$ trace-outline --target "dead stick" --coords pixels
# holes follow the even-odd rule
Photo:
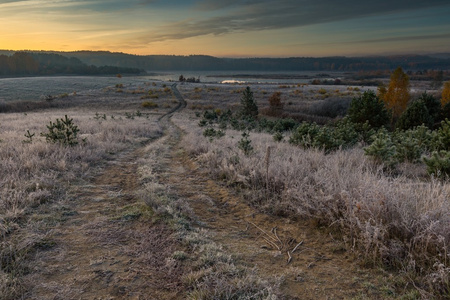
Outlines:
[[[278,236],[276,231],[277,229],[275,226],[274,230],[274,234],[276,238],[277,238],[281,245],[283,244],[279,237]]]
[[[293,254],[295,251],[296,251],[299,246],[303,244],[303,239],[302,241],[298,243],[292,251]]]
[[[292,258],[292,256],[291,256],[289,251],[287,251],[288,257],[287,264],[289,264],[291,262]]]
[[[275,242],[277,242],[275,238],[274,238],[265,231],[252,222],[248,221],[248,222],[254,226],[270,238]]]
[[[267,243],[273,247],[277,248],[280,252],[281,250],[278,245],[264,237],[263,238]]]

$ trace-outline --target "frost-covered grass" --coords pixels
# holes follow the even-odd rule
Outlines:
[[[343,238],[349,248],[362,255],[366,263],[380,265],[401,271],[423,294],[424,298],[450,296],[449,272],[450,268],[450,183],[446,181],[415,179],[412,175],[394,177],[390,174],[385,174],[382,167],[376,165],[358,148],[333,152],[327,155],[321,150],[305,150],[286,143],[275,143],[272,136],[262,133],[250,133],[251,144],[255,150],[247,157],[237,146],[242,133],[228,129],[225,136],[211,142],[202,135],[203,128],[197,127],[198,119],[178,116],[175,121],[187,133],[183,143],[187,150],[215,176],[224,180],[230,184],[244,186],[247,200],[261,210],[275,214],[309,218],[323,226],[328,226],[342,233]]]
[[[41,217],[35,215],[44,204],[50,204],[65,200],[65,193],[71,184],[94,175],[96,168],[119,152],[133,148],[142,142],[159,136],[163,133],[156,121],[161,112],[143,110],[139,105],[141,102],[139,94],[128,102],[114,94],[106,95],[100,92],[96,94],[98,102],[90,96],[72,97],[70,107],[41,111],[29,111],[25,113],[0,113],[0,299],[16,299],[22,292],[21,277],[29,268],[27,260],[33,250],[46,245],[46,232],[49,228],[40,223],[59,222],[50,215]],[[78,145],[70,147],[48,142],[39,133],[48,132],[47,126],[50,121],[54,122],[66,115],[73,119],[73,123],[80,129]],[[31,140],[24,135],[28,131],[34,135]]]

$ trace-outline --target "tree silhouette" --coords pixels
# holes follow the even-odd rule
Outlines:
[[[242,96],[241,99],[242,108],[241,112],[242,116],[249,117],[256,117],[258,114],[258,108],[255,101],[253,96],[253,92],[251,91],[250,87],[247,87],[244,91]]]

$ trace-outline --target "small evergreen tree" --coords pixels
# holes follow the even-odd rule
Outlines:
[[[47,125],[48,133],[41,133],[41,137],[42,136],[46,138],[47,142],[58,143],[67,146],[73,146],[78,144],[78,140],[77,135],[80,129],[73,123],[73,119],[69,118],[66,114],[65,117],[60,119],[57,119],[55,123],[51,122]]]
[[[378,128],[387,125],[390,121],[390,115],[385,106],[383,102],[377,97],[373,91],[365,91],[364,94],[357,98],[353,98],[348,111],[348,117],[351,122],[356,123],[363,123],[368,122],[371,127]]]
[[[241,99],[241,104],[242,106],[241,111],[241,115],[244,117],[256,117],[258,114],[258,108],[254,99],[253,93],[250,88],[251,87],[247,87],[244,91],[242,96]]]
[[[438,99],[437,99],[432,95],[425,92],[419,98],[419,100],[423,101],[428,110],[433,125],[437,122],[441,122],[442,109],[441,105]]]
[[[374,142],[368,147],[364,148],[365,154],[373,157],[377,163],[384,163],[389,166],[393,166],[395,163],[394,157],[396,153],[396,147],[393,142],[389,133],[385,130],[380,130],[374,137]]]
[[[427,170],[429,174],[437,177],[444,178],[448,178],[450,175],[450,151],[440,150],[442,151],[436,152],[438,151],[433,152],[431,157],[424,157],[423,159],[425,163],[427,166]]]
[[[450,151],[450,121],[449,119],[445,119],[445,120],[441,122],[441,126],[437,131],[435,134],[433,143],[434,145],[434,149],[438,150],[439,151],[441,150]]]
[[[422,124],[430,128],[432,127],[433,123],[433,119],[430,115],[427,106],[423,100],[416,100],[410,104],[400,117],[396,124],[396,127],[403,130],[411,129],[418,126],[422,125]]]
[[[238,148],[242,150],[244,153],[244,154],[248,156],[249,155],[252,153],[254,149],[252,145],[251,146],[251,141],[249,138],[250,134],[246,131],[245,130],[242,134],[242,138],[241,139],[238,143]]]

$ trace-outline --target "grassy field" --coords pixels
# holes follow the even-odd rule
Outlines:
[[[211,140],[203,136],[204,129],[198,126],[200,115],[206,110],[238,110],[244,85],[180,84],[178,89],[187,102],[187,109],[172,116],[173,123],[183,131],[183,135],[171,125],[161,123],[160,117],[178,104],[168,85],[161,83],[149,83],[138,87],[118,86],[84,95],[66,95],[31,105],[23,102],[0,106],[0,150],[0,294],[6,299],[20,298],[29,287],[22,279],[35,272],[33,262],[35,254],[54,248],[52,230],[65,223],[70,216],[65,210],[70,199],[68,191],[78,184],[96,178],[108,162],[113,162],[135,149],[141,148],[136,177],[140,184],[134,188],[138,199],[150,207],[152,219],[164,220],[175,233],[169,235],[182,244],[169,249],[162,268],[173,269],[163,278],[179,283],[191,299],[227,299],[231,298],[266,299],[283,298],[279,287],[283,285],[282,276],[268,280],[230,254],[206,230],[196,228],[197,224],[203,224],[187,202],[172,195],[170,181],[166,172],[173,159],[168,153],[185,151],[217,182],[233,189],[255,210],[281,219],[306,220],[325,234],[334,236],[347,251],[355,254],[361,264],[394,272],[399,279],[389,287],[394,299],[449,298],[450,244],[450,183],[428,177],[423,166],[407,163],[399,164],[397,173],[391,173],[365,155],[361,145],[327,154],[320,150],[302,149],[284,142],[275,142],[271,134],[250,132],[248,136],[254,151],[247,156],[237,147],[243,133],[227,128],[223,137]],[[279,91],[285,108],[280,116],[326,124],[344,115],[352,97],[360,95],[368,87],[289,85],[256,85],[251,86],[260,110],[264,114],[268,106],[268,97]],[[78,144],[72,147],[47,142],[41,133],[46,133],[48,123],[66,115],[80,128]],[[153,245],[143,237],[138,246],[128,249],[144,265],[152,266],[144,254],[143,245]],[[180,269],[179,261],[188,261],[186,269]],[[125,235],[127,231],[120,226],[115,229]],[[135,211],[120,214],[134,216]],[[284,140],[288,139],[290,133],[284,133]],[[27,130],[33,137],[26,137]],[[180,148],[174,147],[180,141]]]

